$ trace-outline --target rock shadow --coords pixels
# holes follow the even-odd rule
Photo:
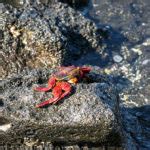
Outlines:
[[[85,42],[87,46],[85,46],[90,48],[88,49],[92,49],[86,53],[85,52],[83,56],[83,54],[79,57],[81,58],[77,57],[76,56],[76,60],[74,60],[73,59],[72,64],[81,66],[82,65],[87,65],[98,66],[102,68],[111,66],[115,63],[116,63],[113,59],[113,57],[115,54],[120,55],[121,45],[122,47],[123,43],[127,42],[127,39],[118,31],[112,28],[106,29],[104,28],[106,27],[99,27],[100,29],[99,35],[103,36],[102,43],[100,43],[101,47],[97,49],[93,49],[90,45],[90,44],[87,40],[82,37],[86,42]]]

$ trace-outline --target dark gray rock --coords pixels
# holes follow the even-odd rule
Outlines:
[[[1,91],[2,95],[0,101],[0,118],[1,122],[0,127],[0,143],[11,143],[11,144],[15,143],[34,144],[38,141],[62,142],[65,143],[78,143],[83,142],[100,143],[102,144],[107,143],[107,145],[120,145],[121,143],[120,125],[118,121],[119,115],[118,101],[118,97],[114,87],[113,87],[109,81],[98,76],[96,82],[92,81],[94,83],[80,83],[73,87],[72,94],[65,98],[59,103],[56,105],[52,105],[46,108],[39,109],[35,108],[35,105],[46,99],[51,97],[51,92],[44,93],[35,91],[32,89],[40,84],[46,85],[48,75],[52,73],[52,70],[34,70],[32,71],[23,73],[15,77],[3,80],[1,83]]]
[[[91,51],[98,49],[101,51],[103,50],[99,48],[102,40],[102,36],[99,31],[95,24],[91,21],[82,16],[80,12],[76,11],[67,5],[62,3],[58,3],[50,6],[39,5],[35,6],[27,6],[19,9],[8,6],[4,6],[2,12],[0,15],[1,20],[0,29],[0,34],[2,34],[2,42],[1,55],[2,61],[1,70],[1,77],[4,78],[20,72],[26,68],[33,68],[54,67],[60,65],[69,65],[73,60],[77,60],[83,55]]]
[[[69,4],[69,5],[77,8],[78,7],[86,6],[89,2],[89,0],[58,0],[59,2],[63,2]]]
[[[89,3],[89,0],[0,0],[0,2],[1,2],[12,5],[12,6],[17,7],[22,7],[26,5],[31,5],[44,4],[49,5],[60,2],[66,3],[70,5],[71,6],[76,7],[74,8],[79,8],[85,6]]]

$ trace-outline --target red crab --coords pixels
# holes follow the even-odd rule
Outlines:
[[[36,91],[40,91],[44,92],[48,91],[52,89],[53,98],[52,98],[41,103],[35,106],[37,107],[37,108],[45,106],[51,104],[55,104],[60,100],[70,93],[71,91],[71,84],[69,83],[76,83],[80,80],[85,77],[85,75],[91,71],[91,68],[89,67],[83,67],[70,66],[66,67],[60,67],[58,71],[54,74],[52,76],[49,80],[48,82],[48,86],[46,87],[36,87],[35,89]]]

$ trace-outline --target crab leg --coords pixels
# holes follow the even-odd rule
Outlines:
[[[48,91],[53,88],[56,83],[56,81],[55,77],[53,77],[49,79],[48,83],[48,87],[37,87],[33,90],[45,92]]]
[[[52,93],[54,97],[41,103],[37,105],[36,104],[36,108],[42,107],[48,105],[52,103],[60,97],[62,93],[62,91],[61,87],[57,86],[53,88],[55,89],[52,90]]]
[[[71,85],[67,82],[61,82],[57,85],[60,87],[61,87],[61,88],[64,92],[61,96],[53,101],[53,104],[57,104],[56,103],[67,95],[70,94],[71,90]]]
[[[70,93],[71,89],[71,85],[69,83],[65,82],[59,82],[56,86],[52,91],[52,93],[54,97],[41,103],[35,106],[37,107],[37,108],[45,106],[53,103],[54,104],[55,104],[64,97]],[[64,90],[65,92],[62,94],[62,93]]]

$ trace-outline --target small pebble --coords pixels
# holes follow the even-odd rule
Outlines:
[[[5,132],[9,129],[11,128],[11,123],[7,124],[0,125],[0,130],[4,131]]]
[[[122,61],[124,59],[119,55],[115,55],[113,58],[114,61],[118,63]]]
[[[150,38],[149,38],[145,40],[143,44],[145,46],[149,46],[150,44]]]
[[[130,49],[139,55],[143,54],[142,53],[141,49],[137,47]]]
[[[147,65],[150,61],[150,59],[147,59],[143,61],[142,64],[143,65]]]

